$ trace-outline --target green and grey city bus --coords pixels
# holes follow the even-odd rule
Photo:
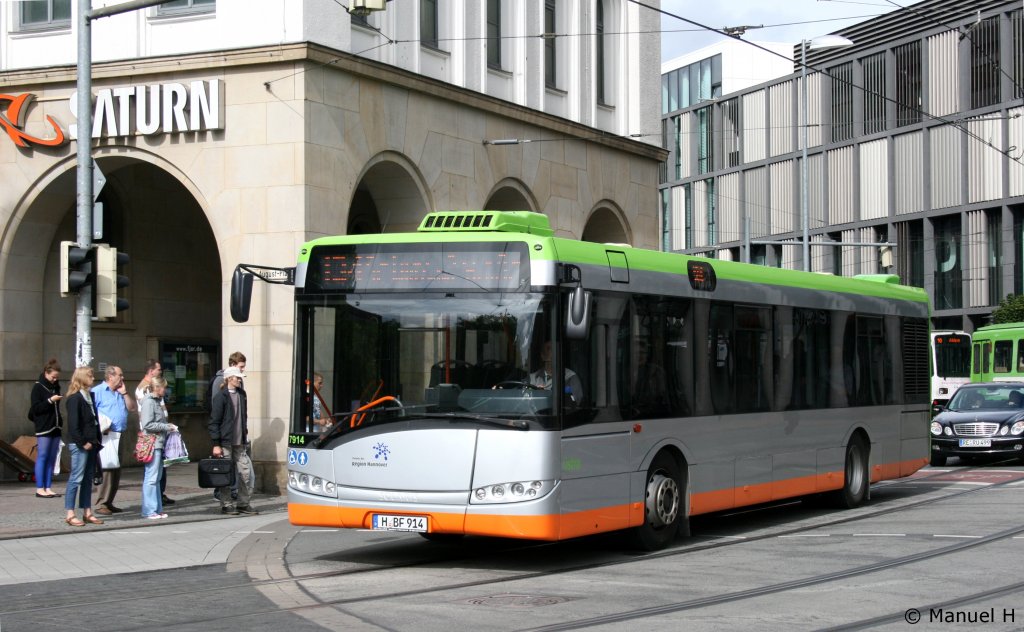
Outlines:
[[[825,495],[853,508],[868,498],[870,482],[907,476],[929,462],[929,306],[924,290],[898,285],[895,276],[837,277],[554,237],[545,215],[527,212],[430,212],[415,233],[324,237],[302,245],[296,268],[273,269],[242,263],[232,282],[232,316],[245,320],[254,277],[295,286],[294,401],[288,452],[288,509],[292,524],[417,532],[429,539],[475,534],[551,541],[623,529],[643,548],[659,548],[689,529],[689,516],[786,498]]]

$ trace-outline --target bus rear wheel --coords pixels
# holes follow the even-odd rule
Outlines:
[[[869,474],[869,452],[866,442],[862,436],[858,435],[852,438],[847,446],[845,459],[843,488],[836,493],[835,499],[841,508],[854,508],[862,504],[867,498],[870,481]]]
[[[683,492],[680,484],[681,478],[679,466],[668,453],[662,452],[656,456],[647,473],[644,506],[645,515],[643,524],[633,529],[632,536],[633,544],[639,549],[651,551],[663,548],[672,542],[680,530],[680,524],[685,520],[684,513]]]

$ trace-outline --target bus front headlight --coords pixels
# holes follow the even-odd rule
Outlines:
[[[292,489],[311,494],[328,497],[336,497],[336,484],[330,481],[314,476],[308,474],[288,471],[288,486]]]
[[[528,480],[489,485],[474,489],[471,498],[471,504],[488,504],[521,502],[542,497],[554,489],[555,481],[549,480]]]

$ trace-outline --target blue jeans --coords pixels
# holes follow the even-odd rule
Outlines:
[[[51,487],[52,483],[53,471],[59,451],[60,442],[61,440],[60,436],[52,437],[37,437],[37,456],[35,466],[35,478],[38,489],[47,489]]]
[[[163,474],[163,449],[154,449],[153,458],[150,462],[145,464],[142,492],[142,503],[141,516],[146,517],[151,515],[163,513],[162,495],[159,484]]]
[[[67,484],[65,495],[65,509],[70,511],[76,509],[76,498],[78,501],[77,507],[90,510],[92,499],[92,479],[96,460],[94,454],[90,451],[86,451],[74,443],[70,443],[68,447],[71,455],[71,472]]]

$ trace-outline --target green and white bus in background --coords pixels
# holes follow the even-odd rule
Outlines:
[[[793,497],[828,495],[841,506],[853,507],[868,499],[870,482],[910,475],[929,461],[929,303],[924,290],[898,285],[892,275],[844,278],[554,237],[545,215],[527,212],[461,211],[428,213],[415,233],[323,237],[302,245],[295,269],[271,270],[248,264],[238,265],[232,282],[232,316],[245,320],[254,276],[295,286],[294,403],[288,450],[288,510],[292,524],[419,533],[431,540],[472,534],[553,541],[621,529],[643,548],[660,548],[688,529],[689,516]],[[318,412],[334,425],[310,434],[306,423]]]
[[[970,381],[972,348],[971,343],[971,335],[963,331],[945,331],[931,331],[932,349],[932,373],[931,380],[933,413],[944,406],[960,386]]]
[[[1018,322],[989,325],[979,328],[972,334],[972,345],[973,349],[970,382],[1007,381],[1024,381],[1024,323]]]

